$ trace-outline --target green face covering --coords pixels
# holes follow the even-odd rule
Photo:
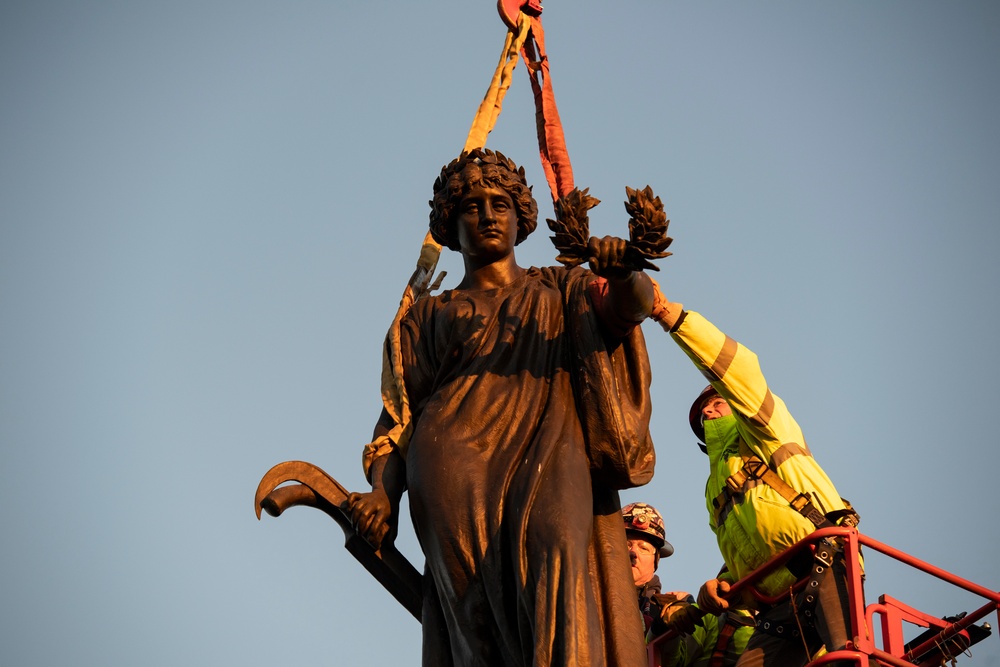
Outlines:
[[[728,452],[738,452],[737,440],[739,436],[736,418],[733,414],[722,417],[705,421],[703,425],[705,433],[705,439],[708,455],[713,462]]]

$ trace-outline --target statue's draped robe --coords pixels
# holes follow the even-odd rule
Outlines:
[[[586,443],[637,435],[641,484],[652,474],[652,448],[648,433],[648,362],[639,326],[615,329],[593,304],[595,275],[583,269],[533,268],[513,284],[496,290],[453,290],[417,302],[403,321],[401,342],[404,376],[416,423],[405,455],[411,515],[426,561],[423,625],[424,665],[495,665],[640,666],[645,660],[642,620],[637,609],[617,491],[592,472]]]

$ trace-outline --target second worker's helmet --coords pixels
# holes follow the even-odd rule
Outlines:
[[[674,553],[674,547],[666,540],[665,529],[665,524],[661,515],[653,506],[640,502],[627,504],[622,510],[622,515],[627,533],[640,533],[644,539],[659,548],[659,557],[668,557]]]

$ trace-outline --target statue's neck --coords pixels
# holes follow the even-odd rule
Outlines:
[[[486,290],[502,288],[514,283],[525,274],[525,270],[517,265],[513,253],[494,262],[483,264],[476,264],[471,262],[466,257],[465,266],[465,276],[456,289],[471,290]]]

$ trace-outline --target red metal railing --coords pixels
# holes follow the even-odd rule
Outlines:
[[[763,594],[754,584],[774,569],[783,565],[804,549],[812,549],[814,543],[825,538],[839,538],[843,541],[848,584],[850,620],[853,640],[844,648],[830,652],[810,662],[806,667],[817,667],[836,661],[852,662],[860,666],[869,665],[869,658],[890,667],[911,667],[924,665],[928,653],[946,646],[947,641],[965,632],[967,628],[995,611],[1000,623],[1000,592],[988,589],[923,561],[858,532],[856,528],[842,527],[822,528],[774,557],[732,586],[729,596],[734,599],[746,591],[765,604],[772,605],[787,599],[787,592],[773,597]],[[880,596],[879,601],[866,607],[862,584],[861,545],[987,600],[986,604],[953,622],[920,612],[886,595]],[[903,621],[938,631],[918,645],[907,649],[903,636]],[[659,658],[660,648],[676,635],[669,632],[651,641],[647,648],[649,667],[661,667]],[[876,646],[874,631],[877,616],[882,638],[882,647]]]

